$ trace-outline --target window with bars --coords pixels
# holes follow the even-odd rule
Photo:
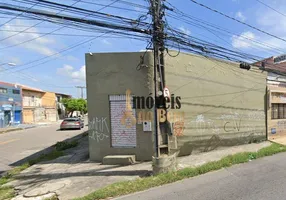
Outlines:
[[[0,88],[0,93],[7,93],[7,88]]]
[[[271,107],[272,107],[271,110],[271,118],[274,119],[286,119],[286,104],[281,104],[273,103]]]
[[[13,94],[20,94],[20,90],[17,90],[13,89],[12,93],[13,91]]]

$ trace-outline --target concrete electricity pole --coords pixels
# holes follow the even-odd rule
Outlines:
[[[87,88],[83,86],[77,86],[75,87],[81,90],[81,98],[84,99],[84,96],[83,89]]]
[[[155,144],[155,157],[153,160],[153,169],[154,173],[159,173],[171,170],[175,165],[175,157],[169,157],[169,141],[168,133],[170,130],[170,128],[168,120],[164,121],[158,120],[158,107],[160,110],[160,112],[164,111],[165,116],[167,117],[167,112],[165,98],[164,94],[165,84],[164,56],[165,46],[164,41],[166,37],[164,30],[164,26],[165,24],[163,20],[165,5],[162,4],[163,0],[150,0],[151,6],[152,17],[153,25],[153,38],[152,38],[154,54],[154,88],[155,98],[160,100],[156,102],[154,113],[155,121],[155,134],[154,138]],[[163,141],[161,145],[160,138],[161,137]],[[167,156],[161,157],[162,154],[167,155]],[[166,163],[170,163],[166,167]]]

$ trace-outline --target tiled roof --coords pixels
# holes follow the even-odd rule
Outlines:
[[[46,92],[40,89],[35,88],[20,84],[17,84],[22,87],[23,91],[24,90],[34,91],[44,93]]]
[[[262,63],[264,62],[265,69],[268,69],[281,72],[285,73],[286,71],[286,62],[275,63],[274,60],[275,57],[269,57],[271,58],[267,58],[263,60],[259,61],[255,63],[252,64],[259,67],[262,67]]]

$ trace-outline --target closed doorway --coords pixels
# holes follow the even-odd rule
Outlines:
[[[11,111],[4,111],[4,126],[8,126],[11,120]]]
[[[14,122],[17,123],[21,123],[21,117],[22,119],[21,115],[22,117],[22,111],[18,110],[16,112],[15,110],[14,118]]]

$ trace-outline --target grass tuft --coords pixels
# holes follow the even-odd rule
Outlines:
[[[109,185],[90,194],[84,197],[80,198],[76,198],[73,200],[94,200],[107,199],[105,198],[120,196],[136,192],[145,190],[153,187],[160,186],[166,184],[171,183],[187,178],[189,178],[227,167],[237,164],[241,163],[245,163],[251,160],[254,160],[265,156],[269,156],[277,153],[286,151],[286,146],[281,145],[274,143],[269,146],[261,149],[257,152],[245,152],[227,156],[218,161],[210,162],[195,168],[187,168],[174,172],[166,173],[155,176],[148,177],[144,178],[139,178],[135,180],[131,181],[125,181],[116,183]]]
[[[6,200],[11,198],[14,197],[15,193],[14,194],[14,189],[10,187],[1,187],[3,185],[15,179],[15,176],[19,174],[19,173],[33,165],[41,162],[53,160],[59,157],[64,155],[64,150],[75,147],[79,144],[76,140],[71,142],[58,142],[55,146],[54,150],[49,153],[40,155],[38,158],[30,160],[27,162],[10,170],[2,177],[0,179],[0,200],[4,199]],[[55,196],[52,200],[57,199]]]
[[[76,147],[78,145],[78,141],[73,141],[69,142],[63,141],[65,142],[57,142],[55,146],[55,149],[59,151],[64,151],[64,150]]]
[[[45,198],[44,200],[58,200],[58,199],[57,195],[55,195],[49,198]]]
[[[6,200],[14,197],[15,196],[15,192],[13,188],[11,187],[0,187],[0,200]]]

